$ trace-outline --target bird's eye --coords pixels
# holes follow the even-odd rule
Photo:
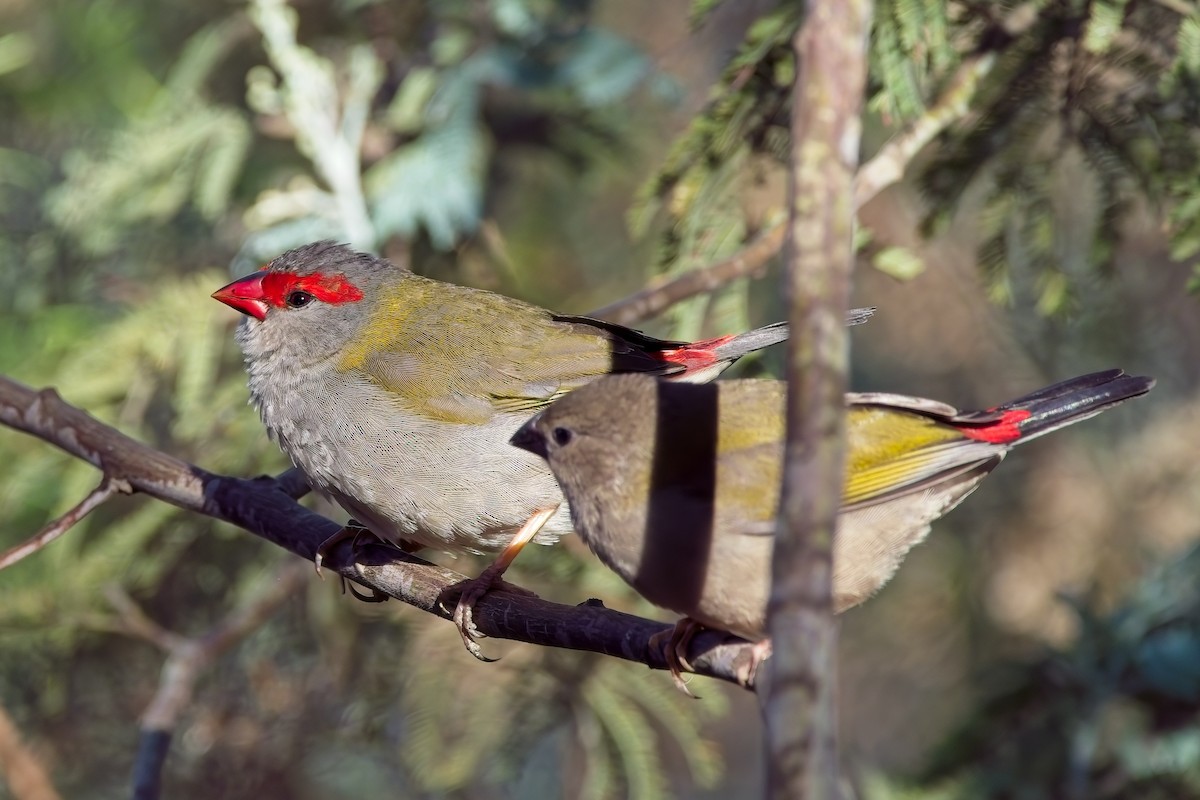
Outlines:
[[[313,295],[303,291],[297,290],[289,293],[286,297],[286,302],[289,307],[294,308],[300,308],[306,306],[315,299]]]
[[[555,427],[552,432],[552,436],[555,443],[559,446],[565,446],[571,442],[573,438],[573,432],[567,428],[561,427]]]

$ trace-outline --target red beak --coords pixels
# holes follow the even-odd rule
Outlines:
[[[266,273],[258,272],[237,280],[223,287],[212,294],[213,298],[222,302],[241,313],[254,317],[260,321],[264,320],[268,310],[268,305],[264,298],[263,281]]]

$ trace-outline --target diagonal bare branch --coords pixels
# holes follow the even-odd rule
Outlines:
[[[97,487],[78,504],[60,517],[43,528],[28,540],[0,554],[0,570],[12,565],[44,547],[64,534],[94,509],[118,493],[129,493],[132,489],[121,482],[106,476]]]
[[[149,642],[168,654],[182,645],[185,638],[166,629],[150,618],[135,602],[123,588],[116,584],[105,588],[105,596],[109,603],[117,614],[117,624],[113,625],[97,626],[121,633]]]
[[[647,287],[629,296],[594,311],[589,315],[624,325],[629,325],[654,317],[674,305],[702,293],[711,292],[739,278],[751,276],[763,269],[768,261],[779,252],[785,237],[786,225],[780,223],[762,233],[759,237],[734,255],[711,265],[687,272],[672,279],[659,277],[651,281]]]

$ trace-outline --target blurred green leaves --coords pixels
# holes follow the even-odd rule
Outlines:
[[[0,36],[0,75],[18,70],[30,63],[34,59],[36,47],[31,36],[22,32],[12,32]]]
[[[991,280],[994,298],[1019,306],[1029,301],[1044,316],[1058,315],[1075,307],[1075,298],[1109,263],[1122,232],[1120,221],[1144,206],[1171,220],[1172,256],[1185,259],[1196,250],[1195,215],[1190,213],[1200,182],[1200,105],[1196,101],[1196,11],[1184,16],[1171,4],[1134,5],[1117,0],[1111,2],[1047,4],[1020,34],[1005,44],[988,86],[979,95],[970,121],[953,131],[933,158],[922,180],[930,202],[929,221],[940,230],[952,225],[954,212],[982,201],[981,215],[990,223],[980,245],[980,257]]]
[[[222,59],[244,36],[237,23],[223,20],[190,38],[162,86],[140,107],[134,110],[128,124],[110,136],[96,151],[80,148],[67,153],[61,162],[66,179],[46,197],[48,219],[75,242],[84,255],[109,256],[130,236],[136,236],[140,227],[159,225],[174,219],[189,202],[204,221],[215,222],[226,210],[250,146],[250,130],[245,116],[238,110],[209,103],[202,88]]]
[[[291,199],[287,188],[264,195],[259,204],[271,204],[272,214],[254,205],[246,214],[251,226],[266,224],[249,235],[239,262],[263,260],[287,247],[327,236],[345,239],[369,251],[394,235],[412,239],[423,232],[436,250],[449,250],[476,230],[483,213],[486,178],[497,145],[485,121],[486,93],[502,89],[520,92],[543,114],[564,118],[555,124],[569,124],[570,117],[624,101],[650,73],[649,62],[629,41],[610,32],[583,24],[580,11],[569,4],[524,3],[508,0],[487,4],[494,30],[466,24],[467,7],[455,2],[429,6],[434,32],[426,61],[406,73],[389,105],[377,110],[372,106],[385,67],[365,45],[349,49],[342,57],[342,76],[332,62],[295,40],[296,14],[281,0],[258,0],[250,14],[265,36],[272,69],[280,75],[278,85],[270,70],[256,69],[250,75],[248,100],[259,113],[284,117],[301,153],[311,160],[319,184],[299,184],[300,198]],[[377,126],[376,134],[390,141],[388,151],[362,172],[359,159],[365,133]],[[328,188],[330,197],[320,197],[320,184]]]
[[[481,216],[485,176],[492,148],[489,136],[480,126],[477,118],[481,85],[465,69],[451,77],[434,91],[432,73],[419,73],[417,90],[425,96],[424,110],[418,115],[409,110],[399,121],[404,129],[420,129],[418,138],[399,147],[372,167],[366,176],[367,191],[373,199],[372,216],[375,227],[384,238],[397,234],[411,239],[422,226],[437,249],[449,249],[464,235],[474,230]],[[410,106],[415,105],[411,88],[408,96],[398,95]]]

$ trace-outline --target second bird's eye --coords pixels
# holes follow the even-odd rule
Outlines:
[[[289,293],[286,297],[286,302],[289,307],[298,308],[305,306],[315,299],[314,296],[306,292],[297,290]]]
[[[571,430],[561,427],[555,427],[552,432],[552,436],[556,444],[560,446],[566,446],[573,438],[573,434]]]

